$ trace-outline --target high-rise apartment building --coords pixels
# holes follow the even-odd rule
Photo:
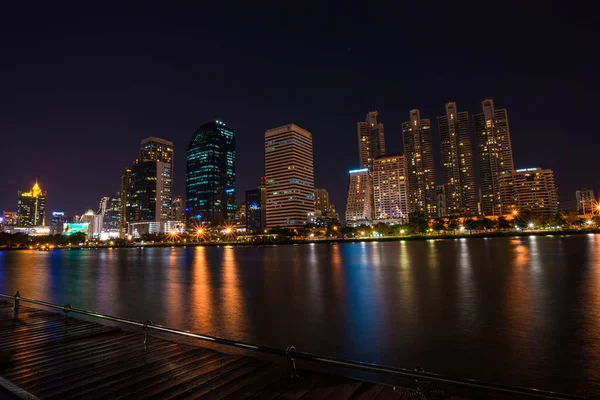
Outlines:
[[[220,224],[229,221],[235,221],[236,205],[235,188],[236,184],[235,163],[235,142],[234,131],[226,126],[224,122],[216,120],[205,124],[198,128],[187,149],[186,205],[187,223],[193,225],[212,223]]]
[[[173,202],[172,212],[173,212],[172,216],[172,220],[180,222],[184,222],[185,220],[185,212],[182,198],[179,194]]]
[[[407,168],[405,154],[387,154],[382,156],[376,157],[372,160],[372,184],[374,211],[374,220],[378,220],[393,223],[408,223],[408,217],[407,180]]]
[[[331,205],[329,197],[329,194],[327,190],[323,189],[315,188],[315,210],[320,211],[323,216],[331,211]]]
[[[446,200],[445,185],[441,184],[443,185],[438,185],[436,189],[437,205],[437,214],[438,218],[442,218],[448,215],[447,211],[446,210]]]
[[[169,164],[157,161],[139,161],[131,167],[128,190],[128,206],[127,215],[128,223],[139,222],[154,222],[164,220],[168,220],[169,205],[165,206],[160,200],[160,177],[165,171],[170,168]]]
[[[259,186],[255,189],[246,191],[245,195],[246,217],[246,229],[253,231],[261,231],[266,229],[266,204],[267,190],[266,179],[265,177],[261,177]]]
[[[503,209],[504,213],[528,211],[535,216],[543,215],[552,216],[556,214],[559,208],[558,191],[555,184],[554,174],[551,169],[534,168],[518,169],[510,173],[501,173],[499,180],[503,202]]]
[[[511,184],[507,180],[512,175],[514,167],[511,144],[509,123],[506,109],[495,109],[493,100],[487,99],[482,102],[482,113],[473,116],[475,139],[479,169],[480,183],[479,187],[481,211],[484,215],[501,215],[506,212],[501,194],[500,180],[501,176],[504,185]]]
[[[120,231],[120,237],[124,238],[128,231],[128,224],[132,218],[130,214],[131,207],[130,202],[130,192],[129,188],[131,183],[131,169],[127,167],[124,172],[121,178],[120,193],[120,208],[120,223],[119,227]]]
[[[3,224],[6,226],[16,226],[18,222],[17,213],[16,211],[3,211],[2,220],[3,218]]]
[[[434,218],[437,216],[436,205],[436,192],[433,149],[432,143],[431,124],[429,119],[421,119],[419,109],[414,109],[409,112],[410,120],[403,123],[402,126],[404,146],[408,170],[408,190],[409,212],[411,219],[416,220],[422,218]]]
[[[168,163],[173,167],[173,162],[174,148],[173,143],[167,140],[155,137],[149,137],[142,140],[140,144],[140,160],[153,160]]]
[[[357,127],[359,150],[359,159],[361,168],[368,168],[372,159],[385,153],[384,127],[382,123],[377,123],[378,112],[376,111],[368,112],[365,122],[358,122]]]
[[[438,126],[441,145],[441,149],[444,183],[444,189],[446,198],[445,202],[446,208],[444,216],[468,216],[477,214],[477,203],[473,159],[469,125],[469,117],[467,112],[458,112],[455,102],[446,103],[446,115],[438,117]]]
[[[161,209],[156,220],[163,221],[171,219],[172,215],[173,187],[173,162],[174,148],[173,143],[167,140],[155,137],[149,137],[142,140],[140,144],[140,157],[139,162],[152,161],[158,162],[157,167],[157,190],[156,195],[157,201],[160,205]]]
[[[594,191],[591,189],[583,188],[575,191],[576,199],[577,211],[585,215],[592,214],[597,208],[596,200],[594,195]]]
[[[36,182],[31,190],[26,192],[20,191],[18,193],[17,225],[22,227],[31,226],[44,226],[46,221],[46,204],[47,192],[41,189],[37,181]]]
[[[303,227],[308,221],[309,214],[314,212],[314,178],[312,140],[312,134],[306,130],[294,124],[290,124],[265,131],[265,168],[267,184],[266,224],[268,228],[280,227],[286,228]]]
[[[346,225],[351,226],[357,226],[365,224],[369,224],[372,219],[372,190],[370,180],[369,168],[362,168],[349,171],[350,179],[346,208]]]
[[[106,232],[115,233],[120,232],[121,212],[121,198],[120,193],[116,193],[118,194],[108,197],[104,208],[102,226],[102,231]],[[101,203],[101,210],[103,207]]]
[[[52,213],[52,217],[50,229],[50,234],[54,235],[63,233],[63,230],[64,224],[68,222],[66,216],[64,212],[57,211]]]

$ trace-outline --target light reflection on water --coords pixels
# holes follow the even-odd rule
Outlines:
[[[374,242],[258,247],[209,247],[0,252],[0,291],[7,294],[20,290],[23,295],[108,313],[236,339],[281,347],[293,344],[299,349],[320,354],[410,368],[419,364],[434,372],[589,395],[600,394],[600,235],[425,241]]]

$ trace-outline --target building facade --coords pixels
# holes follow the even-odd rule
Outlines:
[[[476,215],[478,210],[476,192],[472,148],[469,124],[469,117],[467,112],[458,112],[455,102],[446,103],[446,114],[437,118],[440,139],[444,182],[445,199],[445,213],[441,216],[467,216]]]
[[[407,168],[405,154],[388,154],[374,158],[372,161],[372,184],[374,211],[374,220],[400,224],[408,222],[408,216],[409,212],[408,208],[407,187]]]
[[[364,122],[357,122],[357,128],[359,151],[359,160],[361,168],[369,168],[372,159],[378,156],[385,154],[385,149],[384,128],[383,123],[377,122],[378,112],[376,111],[368,112],[368,113]]]
[[[184,222],[185,220],[185,215],[184,204],[181,196],[179,195],[173,200],[172,213],[172,220],[180,222]]]
[[[372,190],[370,180],[369,168],[362,168],[349,171],[350,181],[347,199],[345,219],[346,217],[346,225],[355,227],[360,225],[369,224],[372,220],[372,200],[371,196]]]
[[[431,124],[429,119],[421,119],[419,109],[414,109],[409,112],[410,120],[402,124],[403,137],[408,173],[408,191],[409,213],[412,220],[437,217],[436,204],[437,206],[432,138],[431,129]]]
[[[475,139],[479,170],[480,182],[479,187],[481,212],[485,215],[502,215],[505,211],[501,194],[500,177],[504,185],[510,185],[508,181],[514,170],[509,123],[506,109],[495,109],[493,100],[487,99],[482,102],[482,113],[473,116]]]
[[[20,191],[18,193],[17,218],[17,225],[22,227],[37,226],[44,226],[46,222],[46,206],[47,192],[41,189],[37,181],[36,182],[31,190],[26,192]]]
[[[165,199],[162,195],[165,181],[170,181],[171,169],[168,163],[147,160],[149,161],[139,161],[132,166],[128,178],[126,214],[126,219],[128,224],[135,222],[162,221],[169,220],[171,207],[170,202],[166,204]]]
[[[6,227],[10,226],[17,226],[18,222],[17,212],[15,211],[3,211],[3,217],[2,215],[3,223]]]
[[[575,196],[576,196],[577,211],[582,214],[586,215],[591,214],[597,209],[597,205],[593,189],[581,188],[583,189],[576,190]]]
[[[50,234],[54,235],[63,233],[64,224],[68,222],[67,220],[68,218],[65,214],[64,212],[57,211],[52,213],[52,217],[50,229]]]
[[[195,133],[187,149],[186,202],[186,221],[190,226],[210,223],[221,224],[227,221],[235,221],[236,201],[235,188],[236,184],[235,165],[235,142],[234,131],[226,126],[222,121],[217,120],[202,125]]]
[[[121,197],[119,192],[116,195],[108,197],[104,211],[103,218],[102,227],[102,231],[106,232],[115,233],[120,232],[121,212]]]
[[[289,228],[302,227],[308,223],[309,213],[314,213],[314,182],[312,134],[308,131],[294,124],[290,124],[265,131],[265,148],[266,196],[266,220],[267,228]]]
[[[174,148],[173,143],[167,140],[155,137],[150,137],[142,140],[140,144],[140,161],[158,161],[157,167],[157,201],[160,205],[161,209],[157,220],[165,221],[172,219],[173,185],[173,166]]]
[[[120,207],[121,207],[120,214],[120,227],[119,225],[120,233],[119,237],[123,238],[127,235],[128,229],[128,224],[130,221],[131,217],[129,213],[131,209],[130,198],[130,192],[129,187],[131,183],[131,169],[127,167],[124,172],[121,178],[120,193],[120,200],[121,198]]]
[[[512,173],[503,173],[500,177],[501,197],[503,200],[505,214],[515,211],[518,213],[525,211],[529,212],[534,216],[555,216],[559,209],[558,191],[555,184],[554,174],[551,169],[534,168],[518,169]]]

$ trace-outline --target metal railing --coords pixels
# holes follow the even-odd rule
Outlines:
[[[14,296],[0,293],[0,297],[13,300],[14,315],[17,319],[21,301],[61,310],[65,313],[65,323],[69,313],[75,313],[135,327],[142,328],[144,333],[144,343],[148,342],[148,331],[154,331],[177,335],[211,342],[243,349],[256,351],[284,357],[290,361],[293,369],[293,376],[298,376],[295,363],[296,358],[338,367],[361,370],[368,372],[412,379],[417,382],[432,381],[464,387],[478,389],[511,395],[518,395],[549,399],[585,399],[585,397],[532,388],[528,388],[505,385],[473,379],[449,377],[444,375],[419,370],[391,367],[368,363],[346,360],[297,351],[294,346],[289,346],[285,349],[247,343],[205,334],[200,334],[156,324],[148,320],[141,322],[109,315],[74,307],[68,304],[62,306],[48,302],[24,297],[17,291]]]

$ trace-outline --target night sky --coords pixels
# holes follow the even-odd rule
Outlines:
[[[138,156],[140,139],[155,135],[175,142],[175,192],[185,195],[185,150],[198,125],[217,118],[235,130],[237,142],[237,182],[238,204],[242,202],[244,190],[256,187],[264,170],[264,130],[293,121],[313,134],[316,186],[328,189],[340,215],[344,213],[349,169],[358,165],[356,124],[370,110],[377,110],[385,127],[387,152],[402,152],[401,126],[411,108],[420,108],[422,117],[434,119],[443,114],[446,101],[457,101],[459,109],[479,114],[481,99],[494,98],[497,107],[508,109],[516,168],[543,166],[554,169],[562,203],[574,203],[574,191],[580,187],[600,188],[598,148],[598,109],[599,77],[597,17],[579,7],[553,8],[551,2],[510,5],[504,1],[458,6],[451,2],[442,7],[426,1],[420,6],[349,3],[308,5],[304,2],[283,2],[267,8],[250,1],[247,6],[207,6],[203,1],[193,8],[152,7],[140,2],[98,3],[98,7],[62,8],[55,2],[47,2],[46,8],[24,7],[27,2],[5,2],[0,13],[0,144],[2,163],[0,170],[0,210],[16,211],[17,189],[29,190],[37,177],[43,189],[48,190],[48,211],[62,210],[73,216],[98,207],[99,197],[117,193],[122,172]],[[442,184],[437,123],[433,123],[438,183]]]

